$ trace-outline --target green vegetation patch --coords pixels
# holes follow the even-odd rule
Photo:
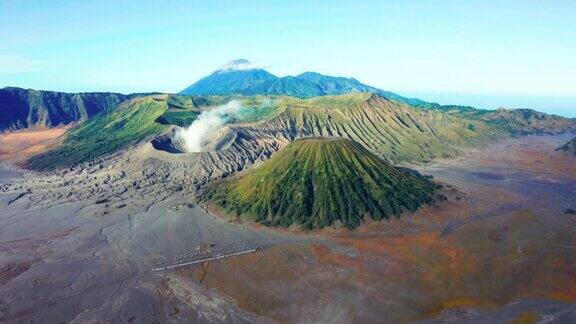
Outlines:
[[[98,115],[86,122],[74,128],[67,133],[63,142],[59,147],[47,152],[33,157],[28,161],[31,168],[38,170],[46,170],[72,166],[89,161],[120,150],[138,142],[152,135],[165,131],[166,127],[154,121],[164,114],[168,106],[165,100],[146,97],[125,102],[113,111]]]
[[[299,139],[290,144],[258,167],[240,176],[212,184],[206,190],[204,198],[222,208],[228,213],[269,226],[289,226],[296,223],[306,229],[314,229],[334,225],[340,225],[349,228],[356,228],[368,217],[374,221],[399,215],[404,210],[415,211],[421,204],[431,202],[437,186],[428,179],[413,172],[396,168],[372,154],[361,145],[351,140],[341,139]]]
[[[244,107],[229,123],[242,123],[257,122],[271,119],[279,114],[286,108],[282,106],[274,102],[274,103],[265,104],[261,105],[245,106]]]
[[[197,119],[197,118],[200,113],[196,111],[190,110],[168,110],[161,116],[155,122],[165,125],[174,125],[182,127],[186,127],[190,125],[193,121]]]

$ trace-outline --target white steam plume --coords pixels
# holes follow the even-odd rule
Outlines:
[[[201,152],[206,141],[213,132],[217,130],[242,109],[241,103],[237,100],[233,100],[224,105],[202,112],[194,122],[187,128],[179,129],[175,134],[177,139],[182,141],[184,150],[187,152]]]

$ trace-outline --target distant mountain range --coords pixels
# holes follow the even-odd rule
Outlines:
[[[378,94],[386,98],[418,107],[430,108],[440,106],[435,103],[430,103],[419,99],[404,97],[389,91],[382,90],[362,83],[353,78],[337,77],[324,75],[314,72],[306,72],[296,76],[278,77],[260,68],[255,67],[248,60],[240,59],[232,61],[180,92],[183,95],[227,95],[231,94],[254,95],[286,95],[301,98],[308,98],[329,95],[369,92]]]
[[[425,110],[433,110],[460,118],[475,120],[480,120],[505,130],[514,135],[520,135],[540,133],[555,133],[568,130],[574,130],[574,120],[526,109],[498,110],[485,110],[467,106],[451,105],[441,105],[414,98],[409,98],[364,84],[353,78],[328,76],[313,72],[306,72],[296,76],[278,77],[258,67],[246,60],[234,60],[225,65],[182,91],[181,95],[194,96],[196,101],[220,102],[226,99],[207,98],[211,95],[226,96],[252,96],[256,95],[273,96],[290,96],[304,99],[320,97],[328,97],[348,94],[373,93],[389,100]],[[139,93],[126,95],[117,93],[68,93],[7,87],[0,90],[0,132],[31,128],[48,128],[82,122],[98,114],[116,109],[121,103],[137,97],[150,95],[158,93]],[[178,112],[178,126],[184,126],[192,121],[200,110],[196,109],[183,116]],[[173,124],[177,112],[171,112],[157,121],[164,124]]]

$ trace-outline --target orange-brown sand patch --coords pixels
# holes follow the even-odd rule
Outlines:
[[[71,127],[69,126],[49,129],[42,129],[26,130],[0,134],[0,161],[5,161],[20,162],[34,155],[42,153],[59,144],[62,138],[62,135]]]
[[[511,321],[509,324],[533,324],[538,322],[540,318],[540,317],[537,313],[533,312],[527,312],[522,314],[517,318]]]
[[[324,244],[300,245],[281,245],[247,256],[235,258],[181,273],[195,278],[203,284],[233,298],[241,308],[260,315],[287,321],[279,313],[287,303],[313,302],[330,296],[330,291],[354,292],[368,304],[361,306],[353,303],[347,308],[350,318],[363,319],[358,310],[364,307],[375,307],[370,311],[380,314],[391,310],[383,306],[379,311],[377,306],[392,301],[410,310],[399,313],[398,320],[410,320],[422,318],[432,318],[449,309],[470,308],[493,309],[521,298],[540,297],[572,302],[576,300],[576,264],[570,252],[556,247],[561,244],[570,244],[570,238],[565,235],[556,236],[546,235],[547,230],[531,211],[518,210],[464,225],[451,235],[441,236],[439,226],[422,227],[414,232],[406,231],[408,224],[413,224],[415,220],[396,220],[385,223],[390,226],[386,234],[378,233],[383,228],[375,224],[360,231],[338,233],[331,235],[338,244],[355,252],[351,255],[331,248]],[[429,212],[412,215],[417,218],[426,216]],[[269,287],[264,295],[262,287]],[[448,219],[458,219],[456,214]],[[443,207],[448,211],[454,207]],[[338,272],[345,272],[341,278]]]

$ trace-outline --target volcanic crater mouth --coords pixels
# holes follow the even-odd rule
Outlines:
[[[218,151],[222,151],[230,147],[237,138],[238,134],[235,130],[227,126],[225,126],[206,137],[202,142],[202,150],[199,152],[188,152],[185,147],[184,139],[178,135],[178,128],[174,128],[169,132],[162,135],[158,136],[150,142],[155,149],[173,154],[191,154],[203,152]]]
[[[179,154],[186,153],[183,141],[176,138],[175,133],[166,134],[159,136],[155,138],[151,141],[152,146],[157,150],[163,151],[174,154]]]

